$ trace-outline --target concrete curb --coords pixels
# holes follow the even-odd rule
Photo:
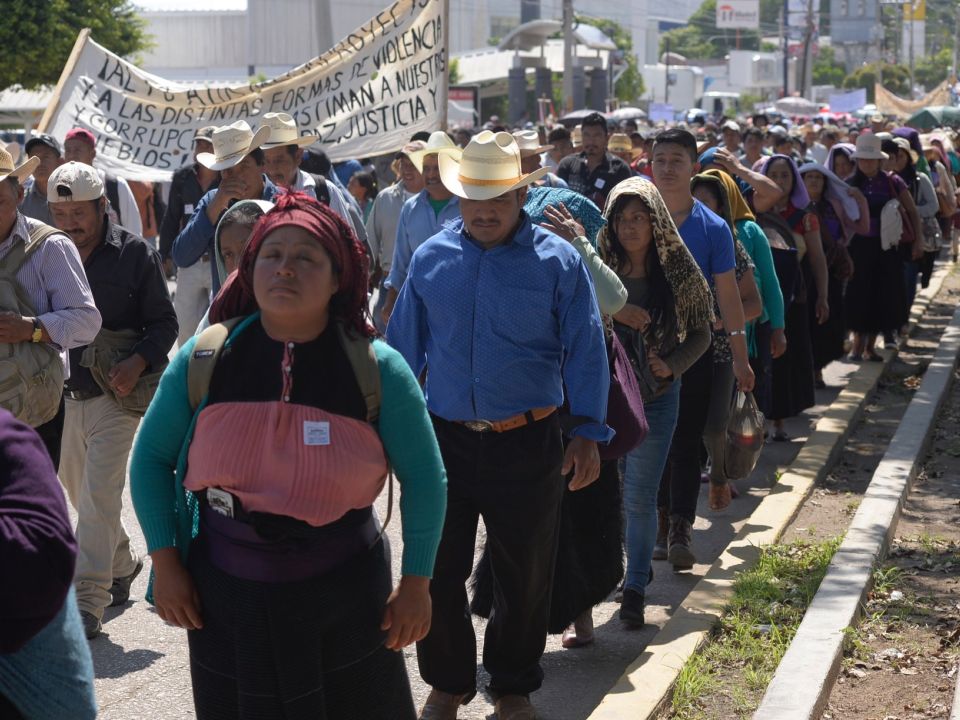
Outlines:
[[[771,489],[739,532],[645,649],[627,668],[587,720],[640,720],[654,716],[669,699],[673,687],[684,665],[706,639],[732,596],[733,579],[739,574],[752,568],[760,554],[760,547],[775,543],[796,515],[815,485],[827,475],[872,394],[883,371],[895,356],[895,352],[885,353],[883,363],[864,363],[821,417],[790,468]],[[952,266],[949,262],[935,273],[928,288],[918,293],[910,317],[911,329],[915,326],[941,287]]]
[[[871,581],[874,567],[885,555],[895,530],[903,505],[926,449],[938,415],[951,384],[960,347],[960,311],[959,307],[944,334],[919,389],[909,404],[888,449],[876,470],[848,531],[774,676],[754,716],[754,720],[809,720],[820,716],[828,699],[841,663],[846,628],[854,624]]]
[[[955,683],[955,691],[951,710],[949,720],[960,720],[960,671],[957,672]]]

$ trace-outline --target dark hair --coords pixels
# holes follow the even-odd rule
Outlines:
[[[265,163],[265,154],[263,148],[257,148],[249,153],[249,156],[253,158],[256,165],[259,166],[263,166]]]
[[[721,189],[717,183],[712,181],[708,181],[703,178],[694,177],[691,182],[691,192],[700,187],[704,187],[710,192],[718,206],[722,209],[726,206],[726,195]]]
[[[597,112],[595,112],[586,116],[581,123],[581,130],[582,130],[588,127],[601,127],[606,135],[608,132],[608,126],[607,121],[604,116]]]
[[[668,144],[679,145],[687,151],[693,163],[696,163],[698,158],[698,148],[696,139],[693,134],[686,130],[679,128],[670,128],[661,132],[656,136],[654,144],[654,150],[659,146]]]
[[[426,131],[420,131],[413,134],[410,139],[410,142],[417,141],[429,142],[430,133]]]
[[[306,172],[311,174],[327,176],[332,168],[331,163],[328,157],[324,151],[311,149],[305,152],[301,160],[300,168]]]
[[[649,305],[646,309],[650,315],[652,324],[662,322],[668,309],[674,306],[673,292],[663,270],[656,247],[656,239],[651,236],[651,245],[647,252],[646,261],[647,278],[649,285]],[[623,194],[616,200],[607,217],[607,245],[604,249],[605,260],[618,273],[628,273],[632,268],[628,254],[617,236],[616,227],[628,203],[635,200],[641,204],[649,215],[654,215],[648,205],[637,195]]]
[[[758,138],[762,141],[765,137],[764,132],[760,128],[751,126],[747,128],[743,131],[742,137],[743,141],[750,137],[754,137]]]
[[[378,184],[375,175],[368,171],[361,171],[353,174],[350,180],[355,180],[365,189],[368,200],[372,200],[378,195]]]
[[[571,139],[571,134],[569,130],[562,126],[557,126],[550,130],[547,139],[548,143],[554,143]]]

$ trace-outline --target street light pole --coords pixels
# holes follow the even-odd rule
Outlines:
[[[563,83],[564,99],[564,105],[567,113],[573,111],[574,79],[573,74],[573,0],[563,0],[563,14],[564,52],[564,79]]]

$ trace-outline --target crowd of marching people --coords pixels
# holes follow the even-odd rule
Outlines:
[[[245,121],[196,131],[191,162],[175,173],[167,189],[98,170],[93,132],[79,126],[60,138],[37,133],[0,151],[0,345],[9,351],[0,368],[0,557],[26,581],[0,592],[0,716],[92,718],[96,713],[88,642],[102,633],[105,608],[126,604],[143,565],[120,518],[126,478],[150,559],[148,597],[161,621],[186,629],[195,712],[201,720],[310,717],[452,720],[477,692],[477,641],[471,614],[487,617],[482,656],[499,720],[532,720],[547,634],[558,633],[569,650],[594,643],[592,607],[614,594],[625,630],[644,626],[647,589],[661,567],[685,572],[697,564],[696,515],[724,511],[738,495],[726,437],[734,397],[750,392],[767,420],[770,441],[790,441],[786,421],[812,407],[830,362],[875,362],[903,336],[918,284],[926,288],[938,257],[957,259],[959,155],[951,131],[921,134],[878,117],[846,127],[767,117],[657,128],[589,114],[576,126],[506,128],[494,117],[482,128],[417,133],[392,156],[334,163],[285,113],[269,113],[252,126]],[[403,558],[394,579],[385,533],[397,481]],[[415,643],[420,676],[432,691],[416,711],[401,649]],[[390,511],[381,519],[372,506],[385,491]]]

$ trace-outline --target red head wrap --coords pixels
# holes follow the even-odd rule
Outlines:
[[[366,320],[368,259],[364,250],[351,228],[340,216],[308,195],[300,192],[283,192],[275,198],[275,207],[259,219],[253,230],[248,244],[240,258],[237,270],[231,274],[214,300],[209,313],[210,322],[215,323],[254,312],[257,308],[253,285],[254,266],[264,239],[279,227],[293,225],[307,230],[328,253],[339,280],[339,290],[331,300],[330,315],[365,336],[373,336],[374,330]]]

